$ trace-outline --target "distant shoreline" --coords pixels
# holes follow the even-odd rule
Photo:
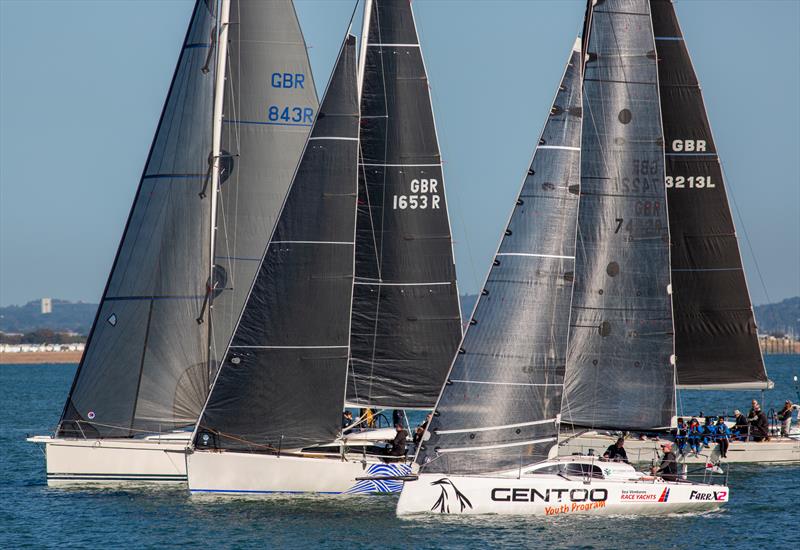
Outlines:
[[[71,363],[79,363],[82,355],[82,351],[55,351],[51,352],[18,352],[14,353],[0,352],[0,364],[31,364],[54,363],[64,364]]]

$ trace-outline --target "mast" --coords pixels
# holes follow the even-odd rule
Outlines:
[[[359,103],[361,100],[363,88],[364,72],[369,34],[370,21],[372,13],[372,4],[373,0],[364,0],[364,10],[362,20],[362,27],[359,48],[358,71],[357,75],[358,97]]]
[[[228,43],[228,35],[230,8],[230,0],[221,0],[219,4],[220,9],[216,36],[217,52],[214,95],[214,106],[212,122],[212,152],[213,166],[211,174],[210,205],[209,273],[207,289],[208,321],[208,371],[209,381],[213,374],[212,362],[213,358],[213,300],[217,285],[215,269],[216,261],[215,249],[216,245],[218,197],[221,166],[221,144],[226,73],[226,66]]]
[[[580,179],[581,101],[581,45],[579,39],[573,46],[548,117],[477,302],[463,340],[437,402],[434,417],[416,459],[422,471],[461,474],[481,473],[526,465],[547,457],[557,438],[568,338],[570,307],[575,267],[575,248]]]

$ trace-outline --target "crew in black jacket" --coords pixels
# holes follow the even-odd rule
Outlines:
[[[621,436],[616,442],[616,443],[609,446],[603,455],[603,458],[614,461],[621,461],[627,463],[628,461],[627,455],[625,450],[623,446],[624,444],[624,440]]]

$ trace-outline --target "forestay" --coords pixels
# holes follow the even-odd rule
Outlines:
[[[361,105],[361,157],[356,248],[356,279],[353,300],[350,367],[348,373],[347,403],[357,406],[400,408],[432,408],[461,335],[459,302],[441,162],[426,73],[409,0],[374,0],[370,14]]]
[[[213,61],[207,64],[215,20],[207,2],[199,0],[196,5],[127,224],[78,370],[59,425],[59,436],[128,437],[140,431],[153,432],[194,424],[208,388],[207,359],[207,328],[195,322],[203,306],[209,270],[210,202],[197,196],[207,178],[211,141],[211,122],[215,78]]]
[[[675,409],[672,314],[671,310],[669,241],[664,176],[664,151],[659,100],[657,62],[648,0],[600,0],[589,4],[584,42],[583,124],[581,162],[581,192],[575,273],[576,273],[562,414],[564,422],[580,426],[622,429],[649,429],[669,426]]]
[[[708,386],[750,388],[765,388],[769,384],[757,337],[757,331],[729,204],[720,160],[717,154],[700,87],[671,0],[650,0],[659,64],[659,79],[666,152],[666,176],[671,242],[677,383],[684,387]]]
[[[356,85],[355,38],[349,34],[339,56],[325,97],[257,275],[198,427],[201,445],[206,444],[210,433],[217,448],[272,452],[333,440],[339,431],[345,390],[350,306],[353,278],[354,244],[357,180],[358,108]]]
[[[581,93],[580,74],[581,66],[580,43],[576,43],[521,191],[457,356],[441,394],[430,429],[430,439],[423,444],[418,456],[423,471],[459,474],[490,472],[529,464],[545,457],[556,441],[566,358],[570,304],[574,274],[575,237],[580,179]]]
[[[212,305],[211,328],[213,333],[211,374],[213,379],[214,365],[225,352],[258,268],[266,244],[272,232],[317,111],[317,96],[304,41],[291,0],[231,0],[229,39],[222,139],[222,174],[219,194],[215,251],[216,279]]]

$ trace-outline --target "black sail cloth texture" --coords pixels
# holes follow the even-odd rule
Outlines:
[[[768,380],[757,337],[757,330],[720,163],[707,115],[702,94],[672,3],[668,0],[650,0],[659,65],[659,78],[666,153],[666,178],[671,242],[677,383],[681,386],[733,386],[766,387]]]
[[[157,432],[194,424],[208,389],[207,352],[207,328],[195,322],[204,302],[209,271],[210,202],[197,196],[208,174],[215,75],[213,61],[208,72],[203,71],[211,44],[210,37],[217,20],[204,1],[196,3],[146,165],[90,336],[59,425],[58,435],[74,437],[129,437],[141,432]]]
[[[531,165],[484,287],[431,422],[429,439],[424,442],[417,459],[424,472],[463,474],[483,473],[524,466],[545,458],[556,441],[566,357],[574,262],[580,174],[581,95],[581,56],[577,45],[571,55]]]
[[[217,204],[217,225],[214,262],[222,279],[216,282],[211,320],[212,342],[212,365],[219,362],[226,350],[259,266],[259,262],[272,233],[318,108],[316,92],[304,41],[292,2],[288,0],[231,0],[227,73],[223,108],[224,120],[221,143],[223,170]]]
[[[241,318],[199,424],[199,432],[213,432],[218,448],[272,452],[332,441],[339,431],[345,389],[350,304],[352,289],[357,176],[358,108],[356,83],[355,37],[349,35],[338,58],[330,83],[272,237]]]
[[[372,5],[361,104],[361,156],[356,247],[356,278],[353,299],[350,367],[348,373],[347,403],[380,408],[432,408],[461,337],[460,312],[442,169],[426,74],[410,4],[407,0],[376,0]]]
[[[669,292],[670,280],[669,238],[664,177],[664,152],[660,110],[656,54],[648,0],[605,0],[590,7],[584,69],[580,199],[574,292],[562,414],[564,423],[585,427],[620,429],[652,429],[668,427],[675,410],[672,312]]]
[[[232,0],[231,5],[223,108],[224,120],[216,214],[215,265],[210,278],[212,124],[217,48],[217,16],[210,11],[213,2],[198,1],[195,9],[136,198],[98,314],[61,423],[60,435],[112,437],[166,431],[195,424],[204,402],[220,356],[228,344],[263,251],[308,134],[317,103],[304,41],[290,0],[267,2]],[[271,124],[267,105],[302,106],[303,124],[289,126]],[[214,302],[212,318],[208,301]]]

